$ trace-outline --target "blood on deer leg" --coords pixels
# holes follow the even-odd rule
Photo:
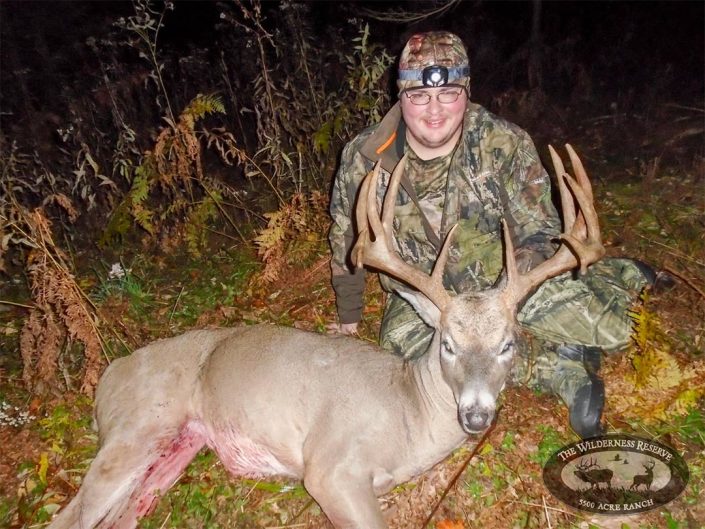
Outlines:
[[[151,512],[160,494],[168,489],[207,441],[198,423],[189,423],[173,436],[154,440],[154,431],[130,436],[130,440],[114,439],[101,448],[88,473],[78,494],[69,505],[53,522],[52,529],[66,529],[80,527],[90,527],[120,529],[133,529],[140,518]]]

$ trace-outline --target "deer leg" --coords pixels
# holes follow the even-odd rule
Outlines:
[[[307,490],[320,506],[336,529],[386,529],[389,527],[384,520],[379,504],[373,488],[371,476],[355,475],[335,469],[326,469],[326,472],[307,473],[304,480],[304,484]]]
[[[155,505],[159,495],[170,488],[183,470],[205,443],[206,439],[199,426],[188,424],[173,435],[156,437],[154,431],[131,434],[129,440],[123,439],[108,440],[99,451],[88,472],[77,495],[50,525],[48,529],[92,528],[131,529],[136,527],[138,519],[150,512]]]

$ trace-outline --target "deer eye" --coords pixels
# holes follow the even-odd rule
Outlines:
[[[448,341],[444,340],[441,344],[441,350],[442,354],[449,356],[455,356],[455,353],[452,347]]]
[[[514,341],[508,341],[504,346],[501,351],[500,350],[499,356],[505,355],[509,353],[513,350],[514,345]]]

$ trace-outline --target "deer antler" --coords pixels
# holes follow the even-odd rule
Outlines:
[[[587,463],[584,459],[581,459],[579,463],[576,467],[579,470],[585,471],[598,466],[595,460],[591,458]]]
[[[561,158],[550,145],[549,148],[556,173],[561,200],[564,222],[564,231],[560,237],[562,244],[554,255],[527,273],[519,274],[515,263],[513,246],[505,222],[504,229],[508,283],[507,290],[517,303],[523,299],[535,288],[546,280],[574,268],[579,264],[581,275],[586,272],[588,265],[598,261],[605,253],[601,240],[598,218],[594,207],[592,188],[586,172],[579,158],[571,146],[566,145],[576,177],[566,173]],[[576,213],[575,204],[576,200],[580,210]]]
[[[381,217],[378,211],[376,195],[380,166],[380,161],[365,178],[361,187],[356,208],[356,217],[359,234],[352,251],[352,260],[357,267],[367,265],[406,283],[426,296],[439,310],[443,311],[450,300],[450,295],[443,286],[442,278],[448,254],[449,244],[453,230],[449,232],[440,251],[439,256],[430,275],[412,266],[401,259],[393,247],[392,225],[394,214],[394,207],[407,156],[405,155],[397,164],[391,176],[384,200]]]

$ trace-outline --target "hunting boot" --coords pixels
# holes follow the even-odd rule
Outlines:
[[[520,347],[510,376],[513,383],[538,387],[560,397],[569,409],[569,419],[572,429],[584,439],[602,434],[601,417],[604,406],[605,395],[604,384],[598,375],[601,361],[601,348],[579,345],[559,345],[545,341],[531,341],[526,349]]]
[[[673,276],[663,270],[658,270],[646,263],[637,259],[630,259],[643,276],[654,293],[659,294],[671,289],[675,286],[676,282]]]
[[[561,345],[556,348],[558,356],[555,374],[550,384],[555,392],[561,397],[569,409],[569,418],[572,429],[582,438],[588,438],[604,433],[601,420],[605,399],[605,390],[604,383],[598,374],[601,361],[601,349],[597,347],[578,345]]]

